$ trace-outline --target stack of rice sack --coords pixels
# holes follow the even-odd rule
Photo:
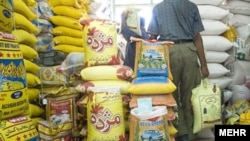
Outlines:
[[[89,18],[88,13],[89,9],[88,4],[89,6],[89,1],[71,0],[66,1],[60,0],[48,0],[48,4],[50,5],[54,15],[50,17],[50,21],[53,23],[54,27],[51,32],[54,36],[53,39],[54,45],[54,49],[57,50],[61,51],[68,54],[68,53],[75,52],[84,52],[82,34],[82,27],[79,22],[80,17],[81,18]]]
[[[175,114],[173,110],[176,106],[176,102],[171,94],[176,90],[176,87],[172,81],[172,75],[170,70],[169,57],[169,48],[172,44],[171,42],[167,42],[147,41],[140,39],[132,38],[132,40],[136,42],[136,52],[135,65],[132,82],[128,90],[131,95],[132,93],[130,104],[129,104],[131,109],[130,112],[130,133],[129,140],[140,140],[149,139],[148,134],[157,134],[163,140],[174,140],[174,136],[176,131],[171,121],[175,119]]]
[[[101,19],[87,19],[80,21],[84,28],[83,31],[83,38],[85,54],[84,55],[84,68],[81,70],[80,75],[83,81],[83,82],[76,86],[76,88],[82,95],[82,101],[77,102],[81,105],[81,109],[85,109],[86,113],[81,113],[85,115],[86,127],[81,130],[83,131],[85,130],[85,134],[81,134],[89,141],[96,140],[125,140],[125,119],[123,97],[124,95],[128,94],[128,89],[130,82],[126,81],[133,73],[132,69],[126,66],[120,64],[120,59],[118,53],[117,40],[116,23],[113,21]]]
[[[249,75],[250,69],[249,67],[250,63],[249,55],[250,48],[250,44],[249,40],[250,34],[250,2],[249,0],[228,0],[226,4],[221,7],[228,9],[231,13],[231,17],[229,19],[229,23],[233,25],[236,28],[237,38],[234,43],[234,53],[233,51],[234,56],[231,62],[228,62],[227,66],[233,70],[231,76],[233,78],[233,82],[230,85],[230,89],[232,89],[233,95],[232,93],[231,103],[233,104],[235,101],[240,100],[250,100],[249,87],[249,79],[250,73]]]
[[[221,5],[223,5],[224,0],[205,1],[195,0],[191,0],[197,5],[206,31],[201,32],[203,40],[203,44],[205,49],[206,59],[208,64],[208,68],[210,72],[209,79],[210,83],[215,83],[222,89],[225,94],[224,102],[226,102],[231,98],[232,92],[228,88],[230,84],[233,80],[229,75],[230,69],[226,67],[226,63],[229,59],[230,61],[231,51],[233,48],[233,41],[235,40],[236,36],[235,30],[233,26],[228,23],[228,18],[230,14],[229,10],[222,8]],[[209,13],[206,11],[211,11]]]
[[[37,3],[35,7],[32,7],[32,9],[36,14],[37,12],[37,18],[33,20],[32,21],[33,24],[37,26],[38,30],[38,32],[36,35],[37,39],[36,48],[38,53],[41,52],[48,52],[54,49],[53,45],[53,36],[51,33],[53,26],[51,22],[49,21],[49,17],[54,15],[53,14],[52,11],[46,0],[37,0]],[[42,59],[41,57],[40,59]]]
[[[38,30],[37,26],[32,23],[31,21],[36,19],[37,17],[36,13],[32,11],[30,7],[35,7],[37,3],[36,2],[36,1],[29,0],[23,1],[25,0],[17,0],[19,1],[14,1],[14,16],[13,16],[15,20],[15,28],[16,29],[12,30],[12,33],[15,37],[19,45],[21,51],[23,55],[25,67],[26,68],[27,86],[27,93],[29,97],[29,114],[30,116],[33,120],[35,126],[37,125],[35,121],[42,119],[40,116],[42,115],[44,111],[37,102],[38,102],[38,97],[40,92],[38,88],[37,88],[41,83],[41,82],[37,75],[40,68],[35,62],[35,60],[39,58],[38,54],[36,50],[36,45],[37,41],[36,34],[38,34]]]
[[[21,140],[38,140],[39,138],[38,133],[36,129],[30,116],[29,97],[27,91],[27,85],[26,70],[22,52],[21,51],[15,37],[10,32],[6,33],[9,29],[5,29],[4,32],[0,31],[0,75],[0,96],[1,94],[0,103],[0,141]],[[0,10],[4,11],[8,10],[10,17],[14,12],[10,9],[2,9],[2,6],[9,5],[13,6],[11,1],[4,1],[1,5]],[[5,28],[1,25],[1,29]]]

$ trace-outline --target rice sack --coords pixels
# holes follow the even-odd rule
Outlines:
[[[33,123],[31,118],[27,116],[18,116],[16,117],[11,118],[4,120],[0,120],[0,140],[3,141],[35,141],[39,140],[39,136],[37,131]]]
[[[14,11],[13,0],[5,0],[0,2],[0,12],[1,10],[0,17],[1,20],[0,25],[0,31],[8,33],[11,33],[12,29],[13,31],[14,23],[13,13]]]
[[[123,80],[94,80],[92,81],[88,81],[81,83],[76,86],[76,90],[81,93],[87,93],[88,89],[88,88],[92,87],[109,86],[109,87],[111,86],[120,87],[121,91],[121,94],[128,94],[128,89],[131,83],[127,81]]]
[[[166,77],[160,76],[146,76],[144,77],[136,77],[132,82],[128,90],[130,94],[143,94],[141,95],[148,94],[166,94],[174,92],[176,90],[176,86],[175,85],[172,81],[172,80]]]
[[[102,66],[95,66],[89,67],[82,69],[81,73],[80,73],[83,80],[88,80],[86,81],[95,80],[125,80],[129,78],[130,78],[133,72],[131,68],[127,66],[121,65],[104,65]]]
[[[157,140],[169,141],[170,136],[167,131],[168,127],[168,125],[166,117],[167,111],[166,106],[154,106],[152,112],[144,113],[139,113],[137,108],[132,109],[130,113],[130,135],[129,140],[132,141],[139,141],[150,140],[153,138],[149,135],[156,135],[153,137],[157,136]]]
[[[141,41],[136,41],[136,54],[134,72],[133,77],[148,76],[162,76],[169,77],[172,81],[172,75],[170,70],[169,55],[169,44],[166,43],[168,42],[163,42],[151,41],[139,40]]]
[[[100,20],[94,19],[85,19],[87,20],[82,20],[81,23],[83,26],[83,44],[85,52],[85,67],[101,65],[115,65],[120,64],[120,61],[118,53],[117,38],[116,23],[112,21],[98,19]]]
[[[0,54],[0,120],[2,119],[6,119],[11,117],[21,115],[27,110],[28,110],[28,96],[25,90],[26,90],[27,86],[26,71],[22,54],[19,48],[18,43],[15,42],[14,38],[12,38],[11,34],[0,34],[2,37],[0,35],[0,49],[1,53]]]
[[[123,110],[122,97],[120,93],[120,88],[118,87],[92,87],[88,93],[87,112],[88,130],[87,141],[99,140],[100,141],[117,141],[123,139],[125,140],[125,130],[124,119]]]

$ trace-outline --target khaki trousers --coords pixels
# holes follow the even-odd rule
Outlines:
[[[191,101],[192,89],[201,83],[201,79],[200,66],[199,66],[197,54],[197,50],[193,43],[192,42],[190,43],[176,44],[171,47],[170,48],[170,66],[171,72],[173,76],[173,83],[176,85],[177,89],[173,94],[174,97],[177,103],[178,117],[175,121],[174,123],[178,131],[177,136],[188,134],[190,140],[194,139],[193,131],[193,127],[194,119]]]

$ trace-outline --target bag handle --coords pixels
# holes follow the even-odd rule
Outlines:
[[[207,77],[203,79],[201,83],[202,87],[207,88],[209,88],[210,84],[211,85],[208,78]],[[217,85],[215,84],[213,84],[213,88],[212,89],[215,94],[217,90]]]

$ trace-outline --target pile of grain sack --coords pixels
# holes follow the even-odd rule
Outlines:
[[[210,73],[209,79],[211,83],[215,83],[219,85],[222,91],[223,95],[223,109],[222,117],[224,120],[224,124],[240,124],[241,114],[245,116],[245,112],[249,109],[247,108],[243,109],[234,107],[245,107],[241,105],[249,105],[249,101],[250,93],[248,85],[248,78],[250,70],[249,57],[249,36],[250,38],[249,29],[250,20],[249,15],[250,11],[249,7],[250,1],[248,0],[211,0],[207,1],[197,0],[190,0],[199,6],[198,7],[205,27],[205,31],[201,33],[203,40],[204,46],[206,50],[206,57]],[[200,132],[199,136],[203,138],[209,138],[214,137],[213,132],[209,129]],[[212,11],[208,12],[205,11]]]

